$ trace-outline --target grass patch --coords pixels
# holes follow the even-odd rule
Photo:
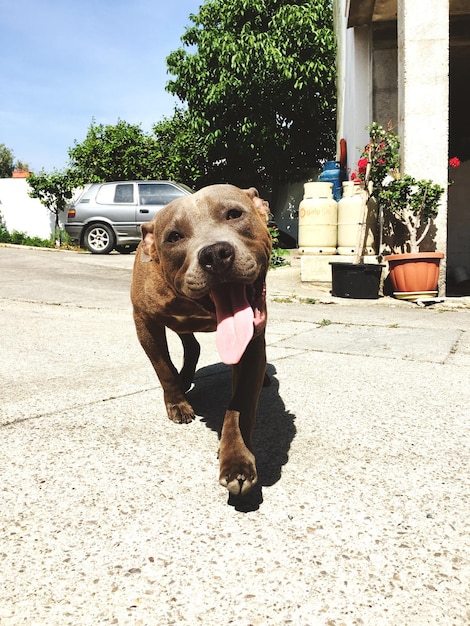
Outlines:
[[[279,303],[292,303],[296,301],[295,297],[274,297],[273,300],[274,302]]]
[[[312,297],[304,298],[298,297],[294,294],[291,296],[281,296],[273,297],[273,301],[279,303],[285,303],[289,304],[290,303],[311,304],[315,304],[319,301],[317,299]]]

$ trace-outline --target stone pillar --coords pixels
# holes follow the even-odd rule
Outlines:
[[[448,176],[449,88],[449,0],[398,0],[397,26],[398,30],[398,105],[402,171],[417,178],[431,179],[442,186],[447,190]],[[443,198],[435,224],[437,229],[435,240],[437,250],[446,253],[447,243],[447,192]],[[445,261],[441,266],[440,293],[443,294],[445,289]]]

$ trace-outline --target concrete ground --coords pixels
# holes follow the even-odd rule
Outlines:
[[[175,425],[166,418],[160,386],[135,336],[128,293],[133,256],[108,256],[0,247],[1,478],[0,493],[0,620],[1,626],[176,625],[413,626],[470,624],[469,424],[470,420],[470,308],[465,298],[427,307],[386,298],[372,301],[331,298],[328,285],[300,284],[297,258],[290,267],[269,272],[268,370],[274,383],[262,391],[255,440],[263,502],[245,513],[228,504],[227,492],[217,484],[217,439],[231,383],[228,368],[220,364],[213,335],[201,335],[202,356],[191,400],[199,417],[190,425]],[[178,342],[172,338],[173,349],[180,355]]]

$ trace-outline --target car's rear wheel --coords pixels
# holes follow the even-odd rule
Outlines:
[[[113,229],[106,224],[101,223],[99,224],[94,224],[88,227],[84,235],[84,246],[93,254],[109,254],[113,249],[115,245],[115,237]]]

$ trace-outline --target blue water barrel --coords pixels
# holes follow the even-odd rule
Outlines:
[[[323,166],[323,170],[318,177],[318,181],[323,182],[329,182],[333,184],[333,197],[338,202],[342,196],[342,183],[345,178],[345,174],[341,168],[340,162],[336,161],[326,161]]]

